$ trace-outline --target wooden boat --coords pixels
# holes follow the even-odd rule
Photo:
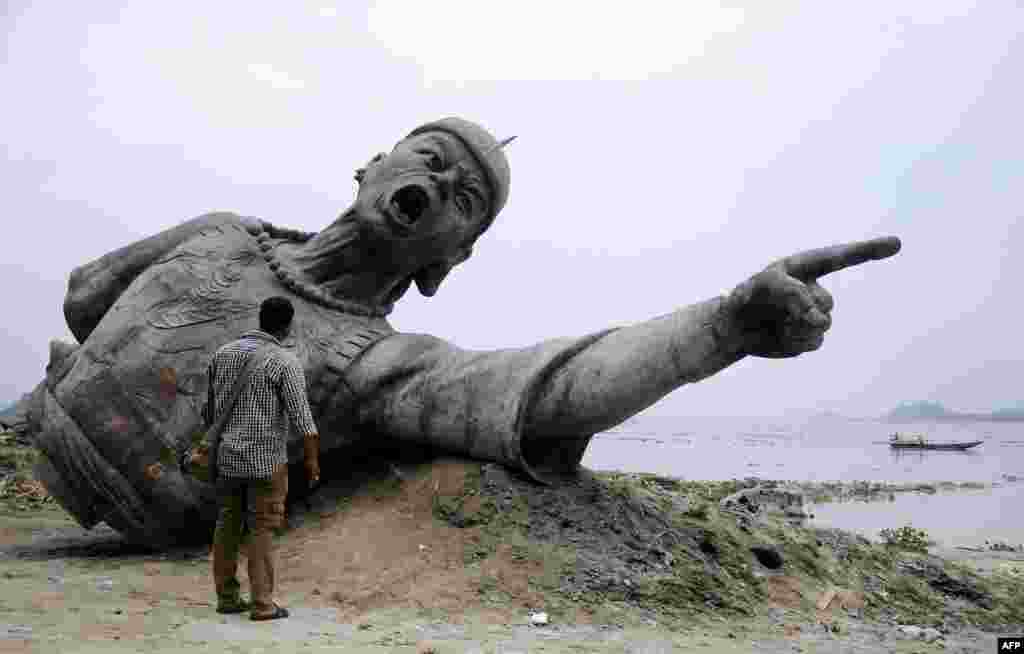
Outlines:
[[[945,443],[931,442],[924,439],[923,435],[913,436],[902,436],[899,434],[893,434],[890,438],[890,447],[895,449],[934,450],[949,450],[962,451],[977,446],[984,441],[950,442]]]

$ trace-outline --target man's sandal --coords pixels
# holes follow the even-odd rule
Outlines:
[[[273,612],[269,614],[251,614],[250,619],[254,621],[262,621],[286,618],[289,616],[288,610],[275,604],[275,608]]]

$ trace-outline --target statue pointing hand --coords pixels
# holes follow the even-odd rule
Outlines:
[[[724,306],[724,316],[738,334],[738,343],[743,353],[764,357],[786,357],[817,349],[822,345],[825,333],[831,325],[831,312],[834,305],[833,297],[817,281],[820,277],[869,261],[883,259],[898,253],[901,245],[897,237],[882,238],[807,251],[780,260],[737,287],[728,297]]]
[[[816,280],[844,268],[896,254],[900,241],[888,238],[804,252],[773,263],[729,293],[635,325],[605,329],[580,337],[548,340],[529,347],[469,352],[434,336],[396,331],[385,317],[413,283],[425,297],[435,295],[449,274],[472,255],[474,245],[504,206],[510,187],[510,171],[503,144],[480,126],[455,117],[425,124],[357,171],[358,191],[352,206],[319,233],[302,233],[264,220],[225,213],[205,215],[118,250],[76,269],[70,278],[64,316],[80,345],[53,344],[45,381],[31,394],[30,432],[43,455],[36,474],[52,494],[86,528],[103,520],[130,538],[149,543],[170,543],[206,537],[214,506],[210,485],[179,466],[201,425],[207,390],[206,368],[216,349],[254,327],[260,301],[274,295],[288,295],[296,309],[292,332],[284,344],[302,366],[322,449],[357,447],[369,440],[425,444],[466,456],[516,467],[540,483],[554,483],[577,467],[592,436],[627,419],[683,385],[701,380],[747,356],[787,357],[818,348],[829,325],[833,300]],[[301,433],[290,440],[289,461],[302,461]]]

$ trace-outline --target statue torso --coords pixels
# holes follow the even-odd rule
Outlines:
[[[72,405],[96,405],[118,395],[118,413],[129,412],[178,450],[199,426],[200,409],[206,400],[207,365],[216,349],[258,326],[259,302],[276,294],[290,298],[296,311],[291,334],[284,345],[295,354],[305,369],[311,406],[327,448],[349,438],[351,398],[342,379],[343,371],[366,346],[392,331],[385,319],[350,314],[320,305],[287,289],[268,266],[257,238],[240,226],[232,225],[208,229],[186,241],[142,271],[110,309],[82,347],[74,367],[61,383],[57,397],[78,398]],[[97,384],[98,375],[107,381]]]

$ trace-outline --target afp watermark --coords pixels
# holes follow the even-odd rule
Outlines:
[[[1009,652],[1021,654],[1024,654],[1024,636],[1019,636],[1017,637],[1001,637],[997,638],[997,652],[1001,654]]]

